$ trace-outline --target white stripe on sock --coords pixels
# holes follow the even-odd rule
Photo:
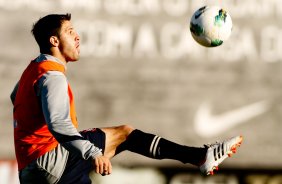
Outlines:
[[[156,141],[155,146],[154,144],[153,157],[155,158],[156,157],[156,153],[159,141],[161,138],[162,137],[158,137],[158,139]]]
[[[152,157],[153,155],[153,150],[155,143],[155,142],[158,137],[159,136],[155,136],[150,146],[150,150],[149,150]]]

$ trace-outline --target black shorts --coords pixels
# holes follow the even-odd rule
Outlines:
[[[76,156],[72,154],[70,154],[67,162],[66,167],[59,182],[60,183],[67,183],[71,184],[72,183],[88,184],[92,183],[89,177],[89,173],[94,169],[93,164],[91,159],[89,160],[85,160]],[[80,133],[84,138],[88,140],[92,143],[97,147],[101,149],[102,149],[103,154],[105,149],[105,144],[106,138],[105,134],[102,130],[97,128],[92,128],[94,129],[90,129],[82,131]]]
[[[106,138],[105,134],[101,129],[97,128],[92,128],[90,129],[84,130],[80,132],[80,133],[84,138],[88,140],[92,143],[97,147],[101,149],[102,149],[103,154],[105,149],[105,144]]]

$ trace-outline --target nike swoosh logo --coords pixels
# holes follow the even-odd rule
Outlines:
[[[197,134],[202,137],[210,137],[218,135],[223,132],[227,131],[240,124],[246,123],[249,120],[258,116],[266,112],[270,107],[270,103],[267,101],[261,101],[255,103],[238,108],[227,112],[225,112],[219,115],[212,115],[211,110],[212,112],[212,106],[208,103],[203,103],[199,108],[196,114],[194,123],[194,127]]]

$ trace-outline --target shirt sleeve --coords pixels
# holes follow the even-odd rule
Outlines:
[[[89,141],[84,139],[78,131],[74,126],[71,120],[70,115],[70,108],[68,92],[68,83],[66,78],[64,74],[60,72],[56,71],[49,71],[40,78],[37,85],[37,94],[41,100],[43,112],[46,122],[48,126],[49,130],[60,144],[66,149],[70,152],[74,153],[86,160],[90,158],[95,158],[100,155],[102,155],[101,149],[97,147]]]

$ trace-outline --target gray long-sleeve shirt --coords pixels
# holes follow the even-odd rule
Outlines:
[[[68,82],[66,76],[62,72],[56,71],[47,71],[38,81],[35,88],[37,95],[41,102],[42,106],[43,113],[47,124],[50,131],[60,144],[62,146],[68,151],[77,155],[86,160],[102,155],[101,149],[97,147],[89,141],[84,139],[78,131],[74,126],[71,120],[70,115],[70,108],[68,92]],[[64,63],[59,60],[51,55],[41,54],[35,60],[35,62],[41,62],[47,60],[57,62],[67,67]],[[14,90],[11,95],[12,102],[14,101],[17,90],[17,84]],[[64,152],[62,153],[66,155],[61,158],[67,159],[68,153]]]

